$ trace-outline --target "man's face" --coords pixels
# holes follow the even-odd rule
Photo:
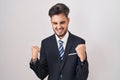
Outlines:
[[[53,29],[55,33],[59,38],[63,38],[66,33],[68,30],[69,18],[68,18],[63,14],[57,14],[59,15],[54,15],[51,17],[51,21]]]

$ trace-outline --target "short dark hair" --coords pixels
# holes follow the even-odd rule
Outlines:
[[[63,13],[67,18],[70,10],[69,9],[65,4],[61,3],[58,3],[56,4],[49,9],[49,13],[48,13],[51,18],[53,15],[57,15]]]

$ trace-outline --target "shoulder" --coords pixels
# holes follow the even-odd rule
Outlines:
[[[47,43],[53,41],[55,39],[55,35],[54,34],[42,40],[42,43]]]
[[[73,38],[75,42],[78,42],[82,44],[85,44],[85,40],[81,37],[78,36],[71,33],[70,34],[71,38],[72,36],[72,40]]]

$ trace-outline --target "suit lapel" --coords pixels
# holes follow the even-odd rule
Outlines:
[[[52,45],[52,48],[54,52],[54,54],[57,58],[58,62],[60,62],[59,59],[59,52],[57,42],[55,36],[56,35],[53,35],[51,41],[50,41]]]
[[[64,65],[66,62],[69,51],[70,53],[70,49],[72,46],[73,40],[74,42],[73,36],[70,32],[69,35],[68,40],[66,45],[65,52],[64,56],[63,61],[61,64],[60,71],[61,72],[64,66]]]

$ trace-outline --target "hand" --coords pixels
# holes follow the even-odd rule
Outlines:
[[[77,47],[75,49],[77,53],[78,56],[82,62],[86,59],[86,48],[85,44],[81,44],[77,45]]]
[[[37,60],[39,52],[40,52],[40,48],[37,46],[33,46],[32,49],[32,58],[33,60]]]

